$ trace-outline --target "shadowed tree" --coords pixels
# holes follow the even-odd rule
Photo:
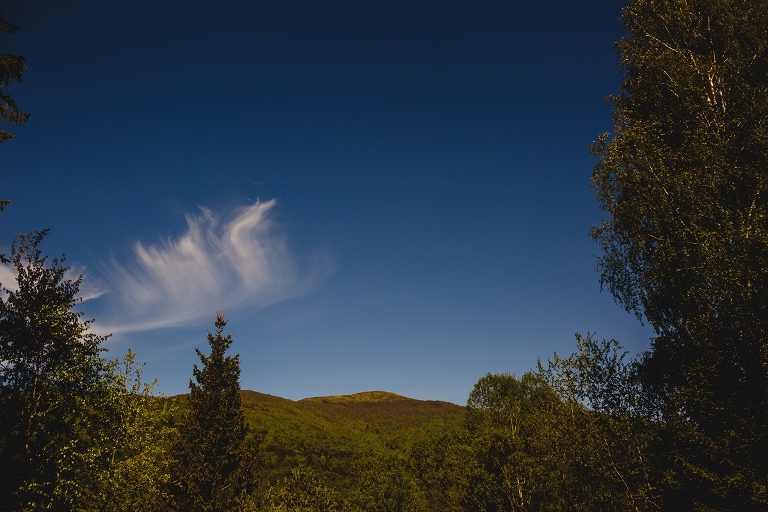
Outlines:
[[[177,435],[171,449],[170,478],[167,491],[170,500],[161,509],[187,512],[202,511],[231,511],[243,508],[253,487],[256,474],[256,453],[246,444],[247,428],[242,408],[239,379],[240,373],[239,356],[225,356],[232,342],[231,335],[223,336],[223,330],[227,323],[222,312],[218,312],[215,321],[216,332],[207,334],[211,350],[209,356],[196,349],[202,367],[194,366],[193,373],[196,383],[190,380],[189,410],[178,427]]]
[[[418,483],[410,470],[407,459],[395,456],[370,456],[354,464],[352,472],[356,475],[354,485],[347,492],[347,505],[344,510],[359,510],[369,512],[422,512],[427,510],[427,504],[423,495],[418,488]]]
[[[663,508],[656,485],[660,479],[656,466],[657,427],[652,418],[652,404],[647,404],[637,377],[637,360],[625,361],[626,353],[616,341],[597,340],[590,334],[583,336],[576,334],[577,352],[563,358],[555,354],[545,367],[539,362],[537,372],[561,398],[561,419],[558,429],[569,447],[566,459],[570,461],[574,477],[568,487],[578,489],[583,510],[643,511]],[[573,505],[576,501],[572,496],[568,501]]]
[[[467,429],[457,427],[447,430],[431,432],[417,440],[409,450],[408,458],[414,477],[424,491],[426,502],[425,510],[438,510],[442,512],[461,512],[467,510],[463,503],[473,490],[470,486],[470,482],[480,469],[471,445],[471,440]]]
[[[30,115],[22,111],[10,95],[6,93],[6,88],[12,81],[21,82],[22,74],[25,68],[24,57],[0,52],[0,117],[3,125],[11,124],[18,125],[24,124]],[[19,27],[0,17],[0,32],[13,34]],[[15,137],[14,135],[4,130],[0,130],[0,144]],[[0,212],[11,203],[6,199],[0,199]],[[10,263],[4,253],[0,253],[0,263]]]
[[[617,44],[624,81],[619,95],[613,98],[614,133],[603,135],[593,149],[598,159],[592,182],[607,217],[591,234],[604,250],[599,263],[602,281],[626,309],[647,320],[657,334],[641,366],[644,389],[658,403],[668,447],[666,501],[677,509],[764,510],[768,508],[768,172],[768,0],[631,0],[622,14],[627,33]]]
[[[100,345],[106,338],[89,332],[89,326],[73,308],[80,300],[77,296],[82,276],[73,281],[65,277],[67,269],[63,264],[64,259],[55,259],[49,264],[38,248],[46,231],[22,235],[13,242],[10,259],[17,272],[16,286],[3,286],[0,297],[0,472],[4,475],[0,482],[0,510],[68,510],[93,508],[98,483],[108,468],[115,441],[113,434],[121,416],[112,399],[115,383],[110,365],[102,358]]]
[[[23,56],[9,54],[4,52],[0,52],[0,119],[2,119],[3,125],[9,124],[20,125],[27,121],[29,114],[22,111],[18,106],[12,96],[6,93],[5,89],[12,81],[21,82],[22,78],[22,74],[25,68],[24,60]],[[0,32],[12,34],[18,30],[19,26],[8,22],[0,17]],[[14,135],[3,130],[0,130],[0,145],[3,141],[14,139]],[[8,203],[4,201],[0,203],[0,211]]]

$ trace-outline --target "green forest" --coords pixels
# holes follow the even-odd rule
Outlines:
[[[631,0],[622,13],[625,34],[616,44],[622,87],[611,98],[613,131],[599,135],[590,149],[596,160],[591,183],[605,218],[590,233],[599,248],[597,277],[620,305],[654,329],[648,351],[629,355],[618,341],[577,333],[572,354],[542,354],[538,366],[522,375],[494,374],[479,376],[464,405],[416,400],[381,391],[294,401],[240,389],[240,360],[223,312],[216,313],[206,348],[196,349],[199,362],[191,369],[188,395],[160,397],[143,377],[140,356],[130,351],[120,359],[108,359],[103,336],[95,335],[79,310],[81,278],[70,279],[65,257],[48,258],[41,249],[47,230],[17,235],[0,259],[16,272],[16,283],[2,283],[0,310],[0,510],[15,511],[499,511],[768,511],[768,8],[766,0]],[[0,89],[21,79],[25,64],[21,56],[1,54]],[[0,110],[4,125],[23,125],[29,114],[1,89]],[[17,25],[0,19],[1,30],[12,35]],[[12,144],[13,134],[2,130],[0,144]]]

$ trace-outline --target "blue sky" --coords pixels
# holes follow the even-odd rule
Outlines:
[[[589,181],[594,162],[587,147],[612,124],[605,96],[618,91],[617,58],[611,44],[621,35],[619,1],[569,2],[275,2],[147,0],[127,2],[9,0],[2,14],[23,27],[14,37],[1,36],[2,50],[26,55],[24,82],[8,89],[31,116],[14,141],[1,146],[2,195],[13,201],[0,222],[3,247],[19,232],[50,227],[43,251],[54,256],[65,252],[72,268],[85,275],[83,309],[98,331],[114,333],[106,345],[115,358],[131,347],[165,395],[186,392],[197,347],[204,349],[217,310],[224,309],[241,359],[241,387],[293,399],[380,389],[412,397],[464,403],[475,382],[487,372],[522,373],[553,353],[571,353],[576,331],[620,340],[632,353],[647,349],[651,333],[600,291],[589,228],[602,218]]]

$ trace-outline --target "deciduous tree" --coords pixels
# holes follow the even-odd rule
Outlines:
[[[502,510],[515,511],[538,510],[555,510],[569,499],[561,485],[569,478],[568,459],[563,456],[559,430],[560,418],[560,401],[554,392],[540,376],[528,372],[520,379],[508,374],[489,374],[479,380],[469,396],[465,421],[479,470],[470,478],[470,494],[465,499],[465,506],[472,510]]]
[[[112,402],[120,414],[120,421],[116,423],[112,436],[114,440],[109,469],[104,475],[100,483],[100,498],[97,508],[103,512],[141,512],[151,509],[153,505],[161,502],[166,498],[162,494],[166,488],[169,476],[168,449],[173,429],[171,425],[175,408],[166,400],[151,393],[157,381],[147,383],[142,380],[143,364],[137,363],[135,353],[129,350],[121,361],[115,360],[110,362],[114,382]]]
[[[0,300],[0,471],[3,475],[0,508],[4,510],[69,510],[90,508],[98,491],[98,482],[109,466],[115,422],[121,418],[111,399],[114,382],[109,365],[101,356],[101,344],[106,338],[89,332],[89,322],[81,320],[81,314],[74,311],[82,276],[74,280],[67,279],[63,256],[48,263],[38,247],[45,235],[46,231],[20,235],[12,244],[11,259],[17,273],[16,286],[3,286]]]
[[[427,504],[424,510],[432,510],[444,512],[461,512],[466,510],[465,503],[473,490],[470,485],[473,475],[477,475],[480,469],[472,447],[469,434],[465,428],[451,428],[451,429],[428,433],[417,440],[409,450],[408,455],[411,470],[424,493]]]
[[[626,35],[617,44],[624,81],[620,93],[613,98],[614,131],[601,137],[593,150],[598,159],[592,182],[607,217],[592,233],[604,250],[599,265],[602,279],[621,305],[647,321],[657,333],[641,367],[646,392],[658,398],[670,449],[667,499],[678,509],[765,510],[768,505],[768,187],[768,0],[631,0],[623,13]]]
[[[577,334],[577,351],[569,356],[561,357],[555,354],[545,367],[539,362],[537,371],[559,396],[562,402],[558,430],[569,448],[565,457],[573,474],[570,487],[581,490],[579,500],[585,510],[643,511],[660,509],[663,505],[657,487],[660,477],[656,464],[658,460],[658,428],[653,413],[653,405],[647,403],[637,376],[637,360],[625,360],[627,354],[615,340],[598,340],[592,335],[582,336]],[[569,491],[571,504],[575,502],[573,493]]]
[[[283,478],[274,486],[270,486],[267,490],[265,498],[265,511],[270,512],[337,512],[341,511],[340,498],[337,492],[323,483],[316,475],[311,468],[299,466],[292,469],[291,474]]]
[[[426,502],[417,482],[412,475],[406,459],[398,456],[387,456],[381,455],[368,457],[354,465],[353,470],[355,477],[353,487],[345,492],[348,496],[346,510],[373,512],[422,512],[426,510]]]

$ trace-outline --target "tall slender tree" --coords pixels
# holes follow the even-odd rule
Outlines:
[[[648,322],[657,333],[641,367],[645,391],[659,404],[669,443],[667,501],[677,509],[762,510],[768,509],[768,172],[768,0],[631,0],[623,13],[626,35],[617,43],[624,80],[620,94],[613,98],[614,129],[593,147],[598,160],[592,181],[607,217],[592,233],[604,252],[599,264],[603,281],[622,305]]]
[[[242,408],[239,379],[240,374],[239,355],[231,356],[225,355],[233,341],[231,335],[222,335],[227,322],[223,314],[218,311],[215,322],[215,333],[207,333],[211,351],[208,356],[196,349],[202,367],[194,366],[193,373],[196,382],[190,381],[189,409],[178,428],[177,436],[171,450],[170,480],[168,489],[169,501],[163,505],[163,509],[188,512],[203,511],[231,511],[241,509],[254,483],[256,464],[255,452],[246,444],[247,428]]]

